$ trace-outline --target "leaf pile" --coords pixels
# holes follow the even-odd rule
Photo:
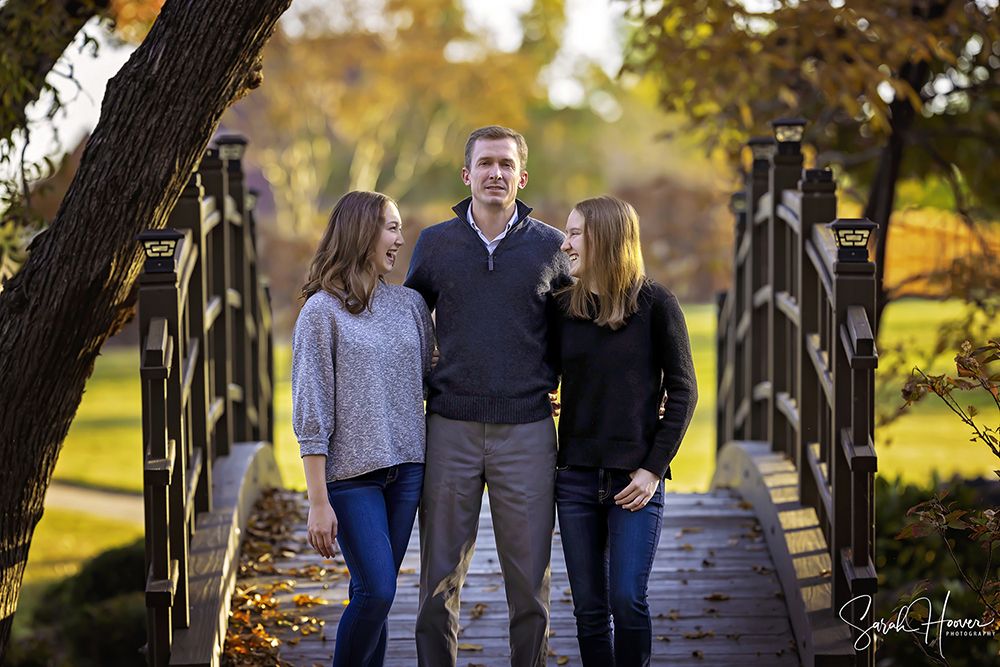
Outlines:
[[[238,582],[231,600],[229,625],[221,659],[221,667],[294,667],[291,663],[278,657],[281,642],[294,645],[305,636],[317,634],[325,641],[324,629],[325,621],[303,612],[310,606],[330,604],[328,600],[304,594],[291,595],[292,611],[280,610],[279,594],[294,592],[297,580],[290,578],[281,579],[264,584],[248,581],[256,577],[278,575],[321,581],[337,580],[347,573],[346,568],[326,567],[321,564],[310,564],[284,569],[276,566],[276,560],[295,557],[302,550],[304,541],[293,536],[291,529],[307,520],[307,505],[302,493],[268,487],[262,493],[248,521],[246,534],[241,547]]]
[[[239,576],[243,578],[271,574],[300,576],[292,572],[282,572],[274,567],[274,557],[292,557],[302,549],[303,541],[292,536],[292,527],[307,520],[307,506],[302,493],[270,487],[263,490],[248,521],[245,537],[241,546]]]

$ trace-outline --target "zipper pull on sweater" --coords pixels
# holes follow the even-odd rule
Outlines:
[[[488,270],[492,272],[493,270],[493,257],[492,253],[489,253],[488,258]]]

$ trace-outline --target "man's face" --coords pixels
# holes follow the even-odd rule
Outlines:
[[[527,184],[527,172],[522,173],[518,158],[516,142],[512,138],[488,139],[480,138],[474,145],[469,168],[463,168],[462,173],[463,182],[471,188],[471,193],[475,202],[482,206],[507,210],[514,202],[518,191]]]

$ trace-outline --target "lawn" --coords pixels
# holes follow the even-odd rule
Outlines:
[[[143,536],[143,525],[109,519],[82,512],[58,508],[47,508],[35,529],[31,544],[13,627],[14,638],[28,631],[27,624],[43,590],[54,581],[77,573],[84,562],[104,550],[130,543]]]
[[[139,492],[141,488],[141,436],[138,352],[134,349],[109,349],[98,361],[56,467],[55,480],[90,486]],[[893,477],[900,475],[911,482],[929,481],[934,471],[946,478],[958,473],[967,476],[989,475],[998,462],[984,446],[968,442],[968,430],[933,396],[902,419],[876,431],[880,473]],[[678,491],[705,491],[714,468],[715,306],[709,305],[685,306],[695,361],[700,397],[694,420],[673,467],[673,479],[668,488]],[[890,305],[886,312],[880,346],[886,350],[901,344],[914,354],[914,362],[923,365],[938,321],[959,313],[959,304],[909,300]],[[291,406],[289,382],[290,352],[287,344],[276,347],[275,418],[275,451],[286,486],[304,489],[304,480],[295,439],[291,427]],[[897,386],[880,386],[879,394],[882,410],[895,410],[901,403]],[[982,396],[971,402],[982,408],[984,416],[996,422],[996,412]],[[948,371],[949,354],[929,368],[935,372]]]

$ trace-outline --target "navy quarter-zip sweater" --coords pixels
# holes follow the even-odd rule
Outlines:
[[[427,411],[455,420],[509,424],[530,423],[551,416],[552,410],[547,394],[557,388],[558,378],[549,345],[549,322],[556,312],[552,291],[569,283],[568,260],[560,248],[565,236],[559,231],[528,216],[532,209],[517,199],[517,220],[491,254],[468,221],[471,196],[453,207],[457,217],[421,231],[413,252],[405,285],[419,292],[435,315],[440,360],[428,379]]]
[[[641,288],[637,311],[617,330],[598,325],[591,319],[574,319],[565,314],[570,294],[565,291],[556,297],[561,315],[560,333],[562,385],[561,392],[562,409],[558,429],[559,447],[557,465],[607,468],[634,471],[641,467],[661,477],[671,478],[669,466],[691,421],[697,399],[697,389],[686,322],[675,296],[663,287],[647,279]],[[664,393],[667,397],[662,419],[657,416]]]

